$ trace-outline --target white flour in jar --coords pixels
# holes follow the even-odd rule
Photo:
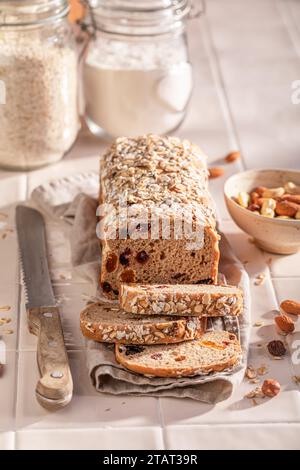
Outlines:
[[[166,133],[177,127],[184,117],[186,108],[192,89],[192,75],[191,66],[188,62],[185,44],[179,40],[177,45],[165,43],[161,44],[149,43],[136,44],[99,38],[90,45],[84,68],[84,86],[87,121],[91,128],[94,124],[114,137],[122,135],[130,136],[148,133]]]
[[[77,104],[77,59],[76,52],[69,48],[56,46],[52,44],[48,46],[36,37],[22,37],[6,39],[0,38],[0,78],[5,85],[6,91],[6,105],[0,105],[0,165],[9,168],[19,168],[30,169],[54,162],[60,159],[73,143],[78,132],[79,124]]]

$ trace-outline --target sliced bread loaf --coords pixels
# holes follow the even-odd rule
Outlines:
[[[212,331],[204,334],[200,340],[195,340],[177,344],[158,346],[137,346],[115,345],[115,352],[117,361],[126,368],[139,374],[163,377],[174,377],[200,375],[207,374],[218,371],[222,371],[235,365],[239,362],[241,355],[241,347],[235,335],[224,331]]]
[[[129,344],[157,344],[172,343],[199,338],[204,334],[206,327],[206,319],[202,319],[194,317],[175,318],[168,316],[160,316],[152,317],[132,315],[126,313],[117,306],[109,304],[99,303],[92,303],[80,313],[80,325],[83,335],[95,341],[101,342]]]
[[[243,294],[242,290],[234,286],[214,285],[186,285],[188,284],[166,285],[128,284],[123,283],[120,288],[119,301],[122,308],[127,312],[138,314],[156,314],[177,315],[182,316],[186,315],[199,316],[214,316],[239,315],[243,309]]]

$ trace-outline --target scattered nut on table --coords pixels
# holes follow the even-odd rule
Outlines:
[[[288,334],[293,332],[295,328],[294,322],[287,316],[285,315],[279,315],[274,318],[274,320],[276,325],[279,333],[281,333]]]
[[[263,382],[261,390],[264,396],[272,398],[273,397],[277,396],[280,392],[281,387],[279,382],[273,379],[267,379]]]
[[[285,300],[281,302],[280,307],[283,312],[287,314],[290,314],[300,316],[300,303],[296,301],[292,300]]]
[[[241,155],[239,151],[232,151],[234,152],[230,152],[225,158],[226,163],[231,163],[237,160],[241,157]]]
[[[280,357],[285,355],[286,353],[286,348],[284,344],[281,340],[271,340],[267,345],[268,352],[273,356],[276,357]]]
[[[212,179],[220,177],[224,175],[225,171],[222,167],[213,167],[209,168],[209,178]]]

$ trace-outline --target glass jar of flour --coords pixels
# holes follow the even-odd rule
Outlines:
[[[58,161],[73,144],[79,129],[78,96],[78,57],[74,37],[67,16],[69,12],[68,0],[24,0],[20,1],[2,0],[0,10],[0,166],[11,169],[29,170]]]
[[[86,121],[89,128],[94,134],[102,135],[103,130],[111,136],[130,136],[148,133],[167,133],[177,128],[184,118],[192,90],[192,69],[188,54],[186,28],[187,20],[191,15],[192,6],[190,0],[89,0],[90,25],[93,33],[87,51],[83,68],[83,80],[86,105]]]

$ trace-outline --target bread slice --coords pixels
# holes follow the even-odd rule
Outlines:
[[[237,364],[241,357],[241,347],[235,335],[226,331],[212,331],[204,334],[200,339],[172,345],[156,346],[135,346],[115,345],[115,352],[117,361],[126,368],[139,374],[163,377],[176,377],[208,374],[213,372],[222,371]]]
[[[152,317],[132,315],[126,313],[117,306],[109,304],[99,303],[92,303],[80,313],[80,325],[83,335],[95,341],[101,342],[129,344],[157,344],[172,343],[199,338],[204,334],[206,327],[206,319],[202,319],[194,317],[175,318],[167,316],[160,316]]]
[[[127,312],[138,314],[156,314],[177,315],[182,316],[186,315],[195,316],[213,316],[238,315],[242,313],[243,307],[243,294],[242,290],[234,286],[214,285],[159,285],[133,284],[127,284],[123,283],[120,288],[119,301],[122,308]]]

